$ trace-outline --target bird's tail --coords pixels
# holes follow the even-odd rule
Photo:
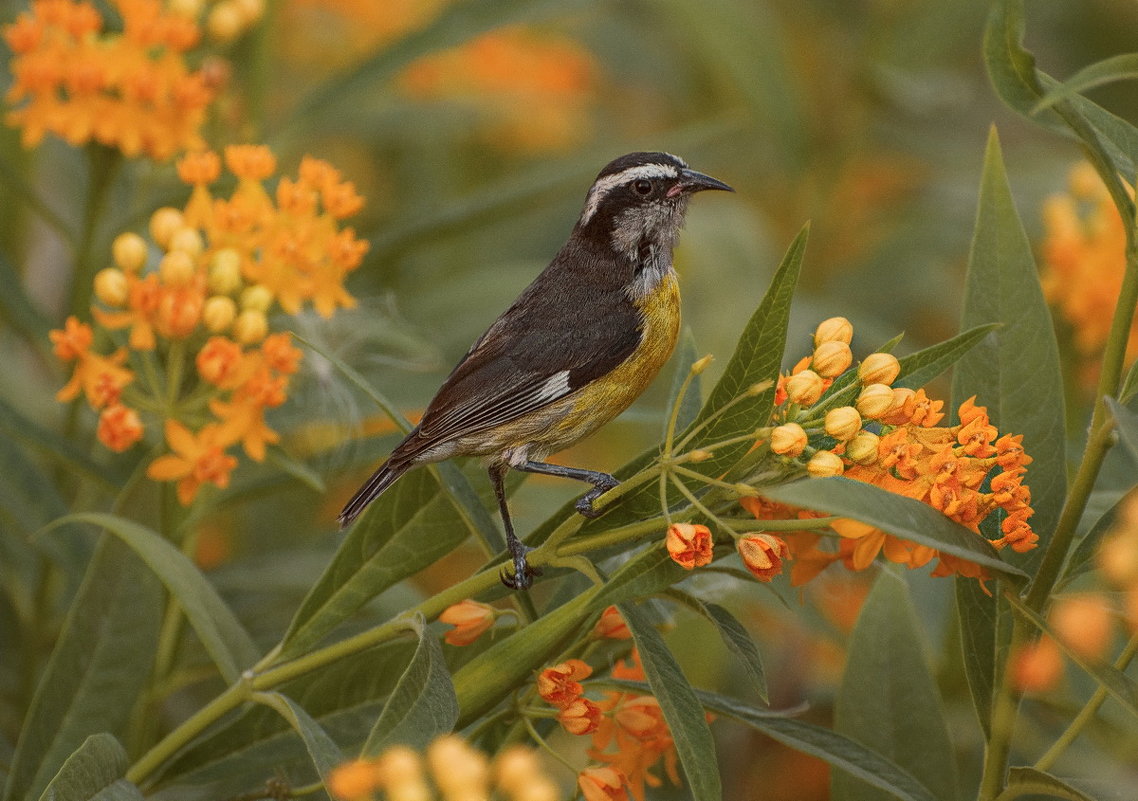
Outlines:
[[[348,527],[364,510],[371,503],[412,466],[411,463],[394,461],[390,459],[374,472],[345,505],[338,516],[341,529]]]

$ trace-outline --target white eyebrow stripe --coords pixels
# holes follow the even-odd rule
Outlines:
[[[599,178],[590,190],[581,219],[580,224],[585,225],[596,212],[602,197],[617,186],[643,178],[651,179],[672,178],[678,178],[679,172],[675,166],[664,164],[644,164],[627,168],[619,172]]]

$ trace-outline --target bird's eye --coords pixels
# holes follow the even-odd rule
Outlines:
[[[653,185],[651,181],[646,179],[639,179],[633,183],[633,188],[636,193],[640,195],[645,196],[651,193],[653,188]]]

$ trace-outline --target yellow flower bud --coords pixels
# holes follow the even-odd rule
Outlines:
[[[124,305],[128,296],[128,286],[125,274],[117,268],[105,268],[96,274],[94,280],[94,294],[99,301],[111,307],[120,307]]]
[[[892,388],[893,396],[893,400],[888,414],[903,412],[905,404],[916,396],[915,391],[909,388],[901,387]]]
[[[171,251],[162,258],[159,264],[159,272],[162,282],[166,285],[172,287],[184,286],[193,278],[196,268],[195,259],[183,251]]]
[[[708,354],[693,363],[690,368],[691,375],[700,375],[712,361],[714,357],[710,354]]]
[[[241,15],[246,27],[262,18],[265,10],[265,0],[231,0],[236,6]]]
[[[866,465],[877,462],[880,438],[872,432],[862,431],[855,436],[846,446],[845,454],[849,459],[857,464]]]
[[[694,449],[687,454],[687,460],[694,463],[705,461],[713,456],[713,452],[702,449]]]
[[[174,234],[185,226],[184,218],[181,212],[171,207],[163,207],[154,212],[150,219],[149,230],[153,241],[165,250],[169,249],[169,244]]]
[[[196,257],[200,255],[204,249],[204,244],[201,235],[196,229],[188,227],[183,227],[174,233],[170,240],[169,249],[171,252],[175,251],[184,252],[191,256]]]
[[[231,294],[241,287],[242,283],[241,266],[241,257],[239,252],[232,248],[224,248],[214,253],[210,263],[208,279],[208,285],[215,294]]]
[[[264,312],[256,309],[244,309],[237,317],[233,325],[233,337],[241,344],[248,345],[260,342],[268,332],[268,323]]]
[[[186,17],[195,20],[197,19],[203,9],[205,0],[167,0],[167,8],[171,13]]]
[[[210,333],[221,333],[229,329],[237,315],[237,308],[235,302],[227,296],[219,295],[207,299],[203,308],[202,319],[205,326]]]
[[[823,391],[823,379],[814,370],[804,370],[794,375],[790,376],[786,383],[785,387],[789,400],[803,406],[809,406],[818,401]]]
[[[830,451],[819,450],[808,461],[806,467],[808,473],[813,477],[828,477],[841,475],[844,471],[844,464],[839,456]]]
[[[857,411],[866,419],[877,419],[887,414],[892,407],[894,399],[893,390],[889,385],[874,383],[864,387],[859,395],[855,404]]]
[[[245,30],[246,24],[241,8],[231,0],[222,0],[212,8],[207,17],[206,26],[211,38],[220,42],[228,42],[233,40]]]
[[[871,354],[859,365],[858,372],[859,381],[864,385],[877,383],[891,385],[899,375],[901,369],[898,360],[891,354],[878,352]]]
[[[774,453],[790,457],[795,457],[802,453],[807,444],[807,436],[803,428],[798,423],[788,423],[776,427],[771,431],[770,442],[771,449]]]
[[[240,299],[242,308],[257,310],[263,312],[267,312],[271,306],[273,301],[273,293],[268,287],[259,284],[248,287],[242,291]]]
[[[129,232],[117,235],[112,244],[112,254],[114,263],[127,272],[134,272],[138,270],[145,264],[147,256],[147,246],[145,240],[137,234]]]
[[[828,341],[822,343],[815,349],[811,364],[812,369],[824,378],[834,378],[846,370],[852,364],[852,353],[848,344],[840,341]]]
[[[852,438],[860,431],[862,423],[861,415],[855,408],[848,406],[834,408],[827,413],[824,420],[824,428],[827,434],[843,442]]]
[[[818,326],[815,332],[813,341],[816,348],[823,343],[835,341],[844,343],[848,345],[852,340],[853,331],[851,322],[846,317],[836,316],[822,321]]]

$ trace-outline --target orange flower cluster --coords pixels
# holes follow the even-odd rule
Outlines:
[[[891,387],[901,371],[897,359],[886,353],[873,353],[859,365],[857,375],[861,388],[854,405],[833,408],[820,415],[810,409],[821,401],[831,382],[852,364],[846,354],[853,329],[844,318],[831,318],[817,327],[814,355],[798,363],[791,375],[782,377],[776,399],[782,423],[773,428],[766,447],[786,460],[802,461],[811,476],[845,475],[924,502],[979,534],[981,523],[992,514],[999,514],[1002,535],[992,543],[1022,553],[1035,547],[1038,539],[1027,521],[1032,514],[1030,488],[1023,482],[1031,458],[1024,452],[1021,435],[1000,434],[990,422],[986,410],[971,398],[959,406],[959,425],[938,427],[943,417],[943,401],[929,399],[924,390]],[[986,575],[977,565],[897,537],[858,521],[840,520],[831,526],[841,537],[837,553],[819,549],[820,534],[799,531],[786,537],[796,562],[791,582],[802,585],[833,561],[843,561],[851,570],[865,569],[880,552],[889,560],[915,568],[940,558],[933,575],[960,574],[984,579]],[[818,516],[755,498],[743,498],[740,503],[758,519],[792,519]]]
[[[1082,163],[1071,170],[1068,182],[1069,192],[1054,195],[1047,199],[1043,208],[1045,239],[1042,246],[1042,284],[1045,296],[1071,326],[1076,347],[1083,357],[1097,361],[1106,341],[1121,287],[1125,265],[1126,242],[1124,224],[1102,181],[1089,163]],[[1138,355],[1138,323],[1131,329],[1128,346],[1128,356]]]
[[[587,128],[587,106],[595,84],[596,67],[590,54],[577,42],[519,29],[506,29],[490,32],[454,49],[425,57],[412,64],[400,78],[399,85],[410,97],[423,100],[475,100],[480,108],[492,107],[495,126],[487,140],[504,148],[536,150],[563,148],[578,142]]]
[[[674,742],[657,700],[653,696],[613,691],[606,693],[602,701],[594,701],[584,696],[580,681],[592,675],[592,668],[579,659],[571,659],[542,671],[537,678],[537,693],[549,704],[559,709],[558,720],[566,731],[574,735],[592,734],[592,746],[588,751],[589,756],[601,764],[588,767],[578,775],[578,786],[587,801],[626,801],[629,794],[638,801],[644,801],[644,786],[660,786],[661,780],[650,771],[662,760],[666,773],[673,784],[680,785]],[[627,628],[615,607],[609,607],[602,615],[593,634],[600,638],[626,639],[628,635]],[[634,647],[629,659],[615,663],[611,674],[613,678],[644,682],[645,677],[638,653]]]
[[[387,799],[403,799],[455,801],[474,798],[489,798],[492,790],[497,790],[506,801],[556,801],[561,797],[558,788],[533,750],[522,746],[513,746],[502,752],[492,765],[484,754],[456,735],[446,735],[433,741],[427,748],[425,761],[416,751],[402,746],[392,747],[373,759],[362,758],[343,763],[330,772],[327,782],[329,793],[339,801],[368,801],[382,792]]]
[[[239,182],[230,199],[212,198],[206,186],[220,176],[220,157],[200,151],[179,161],[178,172],[194,188],[185,209],[163,208],[152,214],[149,230],[156,249],[135,233],[120,234],[112,245],[113,264],[95,276],[93,318],[107,332],[127,331],[127,345],[106,356],[93,350],[94,331],[73,317],[51,335],[59,359],[76,363],[71,380],[58,392],[59,401],[73,400],[82,391],[91,407],[100,411],[99,440],[113,451],[125,451],[144,434],[138,410],[152,411],[162,418],[170,452],[151,463],[147,475],[157,481],[177,481],[180,502],[188,505],[205,482],[224,488],[238,460],[226,451],[238,443],[249,458],[260,462],[279,435],[265,423],[265,411],[283,404],[302,355],[287,333],[270,333],[268,315],[276,304],[294,314],[310,301],[324,317],[355,302],[342,287],[345,276],[358,265],[367,246],[338,221],[359,209],[363,201],[328,163],[305,157],[298,181],[280,178],[275,205],[260,182],[276,172],[275,160],[267,147],[227,147],[224,160]]]
[[[94,4],[85,0],[34,0],[30,14],[25,12],[2,32],[14,55],[10,65],[14,79],[6,97],[9,103],[24,103],[6,116],[9,124],[22,128],[22,142],[29,147],[38,144],[46,133],[54,133],[76,147],[93,140],[133,157],[143,154],[158,161],[169,159],[179,151],[201,146],[200,130],[214,93],[201,73],[188,70],[183,54],[199,41],[199,27],[187,16],[167,11],[159,0],[112,0],[123,21],[122,34],[104,32],[104,21]]]

